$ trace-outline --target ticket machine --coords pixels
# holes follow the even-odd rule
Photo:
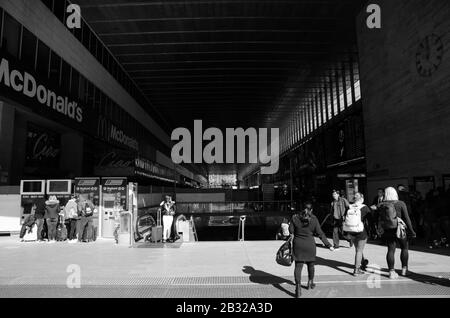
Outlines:
[[[119,221],[120,215],[123,212],[128,210],[128,203],[127,178],[102,178],[101,195],[101,200],[100,204],[101,208],[101,235],[105,238],[113,238],[114,236],[115,223]]]
[[[30,215],[32,210],[38,202],[40,200],[45,201],[46,184],[45,180],[22,180],[20,184],[21,205],[20,214],[20,220],[21,224],[22,224],[26,216]]]
[[[100,232],[100,228],[101,224],[100,225],[99,219],[100,211],[99,213],[100,199],[100,178],[76,178],[75,181],[74,193],[79,195],[79,199],[83,202],[84,201],[88,201],[92,202],[95,208],[94,211],[93,219],[94,233],[98,234]]]
[[[59,203],[62,210],[70,199],[72,194],[73,194],[73,181],[71,180],[47,180],[47,188],[46,186],[48,196],[52,196],[52,195],[56,196],[59,201]]]

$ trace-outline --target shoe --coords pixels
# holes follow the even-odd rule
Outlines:
[[[406,275],[407,277],[408,272],[407,267],[403,267],[401,272],[401,276],[405,277]]]
[[[394,271],[396,270],[391,270],[389,273],[389,279],[396,279],[398,278],[398,274]]]
[[[338,247],[334,247],[334,251],[339,251],[341,249]]]
[[[315,288],[316,286],[316,284],[312,281],[314,280],[309,280],[307,286],[308,291],[310,288],[311,290]]]
[[[355,269],[353,273],[354,276],[364,275],[366,273],[360,268],[356,269]]]
[[[361,270],[365,271],[366,270],[369,263],[369,260],[367,259],[363,259],[361,263],[361,267],[360,265]]]
[[[69,240],[68,242],[69,244],[73,244],[77,243],[77,242],[76,238],[75,240]]]
[[[296,284],[295,297],[296,298],[300,298],[301,296],[301,284]]]

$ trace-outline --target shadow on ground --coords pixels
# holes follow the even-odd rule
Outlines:
[[[244,266],[242,271],[248,275],[251,282],[258,284],[267,285],[271,285],[281,291],[292,297],[295,297],[295,294],[280,285],[283,284],[296,285],[292,281],[272,274],[263,271],[257,270],[251,266]]]

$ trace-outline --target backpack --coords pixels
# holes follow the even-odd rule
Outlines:
[[[60,216],[60,220],[59,223],[57,227],[57,231],[56,236],[57,241],[63,241],[67,240],[68,232],[67,234],[67,229],[64,223],[64,221]]]
[[[358,233],[363,232],[364,228],[364,225],[361,219],[361,208],[365,206],[364,205],[360,207],[354,206],[352,204],[348,210],[345,216],[344,222],[343,225],[343,231],[345,232]]]
[[[394,229],[396,229],[398,226],[397,212],[393,203],[391,202],[384,202],[380,204],[379,209],[379,222],[383,230]]]

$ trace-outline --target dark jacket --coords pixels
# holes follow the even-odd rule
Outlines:
[[[87,216],[85,217],[93,216],[95,208],[94,204],[90,201],[86,201],[79,204],[79,212],[80,216]],[[90,211],[87,210],[91,209],[90,210]]]
[[[46,209],[45,200],[46,199],[38,199],[37,203],[36,201],[35,218],[38,219],[43,219],[45,214]]]
[[[337,201],[335,201],[331,202],[330,212],[336,220],[337,219],[342,220],[344,217],[346,212],[349,207],[349,203],[345,198],[339,197]]]
[[[51,205],[46,205],[44,218],[45,216],[46,220],[48,218],[54,218],[58,219],[59,217],[60,209],[60,205],[58,204],[53,204]]]

